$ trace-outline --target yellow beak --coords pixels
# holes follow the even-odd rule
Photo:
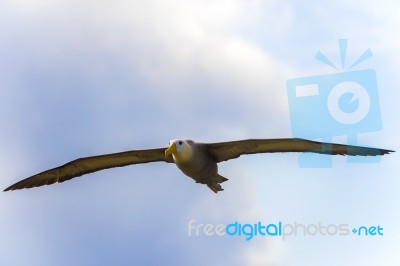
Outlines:
[[[173,143],[165,150],[165,157],[167,157],[173,153],[176,153],[177,149],[176,150],[176,145],[177,144]]]

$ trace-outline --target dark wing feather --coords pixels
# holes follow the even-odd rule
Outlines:
[[[218,143],[206,144],[209,154],[218,162],[236,158],[244,154],[266,153],[285,152],[308,152],[333,155],[370,156],[383,155],[394,151],[381,149],[355,146],[338,144],[326,143],[294,138],[295,139],[253,139]]]
[[[63,182],[82,175],[110,168],[119,167],[135,164],[139,164],[152,162],[163,161],[171,163],[173,162],[172,157],[165,158],[164,153],[165,149],[161,149],[139,150],[116,153],[82,158],[70,162],[66,164],[43,172],[27,178],[5,189],[4,191],[14,190],[26,188],[29,188]]]

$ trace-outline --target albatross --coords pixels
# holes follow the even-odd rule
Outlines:
[[[134,150],[116,153],[80,158],[67,163],[61,166],[45,171],[22,180],[5,189],[4,191],[23,189],[64,182],[73,178],[98,171],[106,169],[136,164],[140,164],[154,162],[160,162],[175,163],[178,168],[186,175],[193,179],[196,183],[205,184],[215,193],[223,190],[220,184],[229,180],[218,173],[218,163],[237,158],[242,155],[249,154],[266,153],[289,152],[307,152],[331,155],[368,156],[378,156],[391,153],[391,150],[339,144],[327,143],[295,138],[287,138],[285,139],[253,139],[215,143],[202,143],[191,140],[175,139],[170,141],[168,147],[143,150]]]

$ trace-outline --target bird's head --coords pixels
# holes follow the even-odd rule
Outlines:
[[[167,157],[171,155],[171,153],[173,157],[176,162],[184,162],[190,158],[192,154],[192,149],[191,144],[193,144],[193,141],[189,140],[174,139],[169,142],[169,146],[165,151],[165,157]]]

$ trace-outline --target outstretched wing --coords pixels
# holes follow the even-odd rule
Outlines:
[[[324,143],[302,139],[294,138],[292,139],[254,139],[207,144],[206,143],[209,154],[218,162],[224,161],[236,158],[244,154],[266,153],[287,152],[308,152],[333,155],[370,156],[383,155],[394,151],[381,149],[355,146],[329,143]]]
[[[165,149],[161,149],[139,150],[116,153],[82,158],[70,162],[66,164],[40,173],[22,180],[7,188],[3,191],[15,190],[19,189],[36,187],[56,183],[60,183],[82,175],[110,168],[119,167],[130,165],[161,161],[172,163],[173,161],[171,157],[165,159],[164,152]]]

